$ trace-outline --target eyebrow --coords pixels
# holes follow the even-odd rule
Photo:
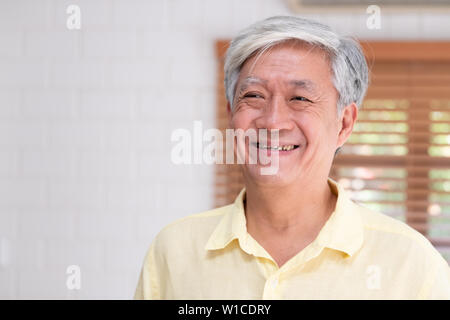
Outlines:
[[[267,83],[267,80],[265,80],[255,77],[246,77],[242,82],[239,89],[239,92],[241,92],[246,89],[249,85],[255,84],[259,84],[264,85]]]
[[[289,81],[289,84],[293,86],[298,87],[302,89],[304,89],[310,92],[314,92],[316,87],[316,85],[312,81],[305,79],[303,80],[295,80]]]

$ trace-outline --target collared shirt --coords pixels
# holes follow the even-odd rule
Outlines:
[[[234,204],[184,218],[165,227],[157,236],[147,252],[135,294],[135,299],[450,299],[450,268],[445,260],[426,238],[402,222],[382,214],[377,213],[351,201],[345,190],[330,178],[328,184],[331,190],[337,197],[336,207],[314,241],[280,267],[262,246],[247,232],[244,205],[245,189],[241,191]]]

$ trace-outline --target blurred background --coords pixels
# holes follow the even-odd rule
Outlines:
[[[369,20],[378,11],[367,11],[368,5],[353,5],[359,1],[345,1],[339,6],[320,1],[320,6],[307,7],[311,1],[264,0],[27,0],[0,0],[0,299],[129,299],[133,296],[145,253],[153,238],[162,227],[178,218],[229,203],[242,183],[236,168],[201,164],[176,166],[171,160],[171,133],[178,128],[192,129],[194,120],[201,120],[204,128],[224,128],[224,103],[221,67],[227,42],[241,29],[253,22],[274,15],[296,15],[315,19],[330,26],[339,33],[356,37],[362,42],[373,72],[372,84],[354,135],[336,159],[331,175],[349,190],[356,201],[407,222],[428,237],[446,258],[450,255],[450,10],[426,6],[409,8],[403,5],[388,9],[379,0],[379,23]],[[72,265],[79,266],[81,287],[72,289],[67,285]],[[76,24],[77,9],[81,24]]]

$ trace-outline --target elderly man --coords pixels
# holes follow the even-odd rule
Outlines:
[[[233,129],[278,130],[278,146],[271,141],[246,145],[245,149],[255,148],[276,154],[279,159],[276,174],[264,175],[260,172],[261,163],[242,165],[245,186],[233,204],[176,221],[163,229],[152,243],[146,256],[135,296],[139,299],[415,299],[450,299],[450,271],[447,263],[424,237],[403,223],[360,206],[350,200],[344,189],[328,177],[335,153],[350,136],[368,85],[368,70],[364,56],[356,41],[339,36],[320,23],[293,17],[273,17],[257,23],[244,30],[231,43],[225,59],[225,83],[230,123]]]

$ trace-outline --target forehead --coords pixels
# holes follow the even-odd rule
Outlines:
[[[315,92],[316,88],[316,84],[312,81],[308,79],[302,79],[300,80],[286,80],[285,79],[284,84],[291,87],[305,89],[310,92]],[[265,79],[262,79],[254,76],[250,76],[243,78],[240,82],[240,90],[244,90],[248,87],[252,85],[258,85],[267,86],[269,81]]]
[[[325,77],[331,79],[331,74],[330,60],[328,54],[321,48],[309,44],[296,41],[288,41],[254,53],[243,65],[240,74],[240,82],[245,79],[246,84],[268,81],[273,78],[280,77],[292,84],[293,81],[307,77],[314,83],[313,79],[323,81]],[[259,81],[252,81],[252,79],[259,79]]]

